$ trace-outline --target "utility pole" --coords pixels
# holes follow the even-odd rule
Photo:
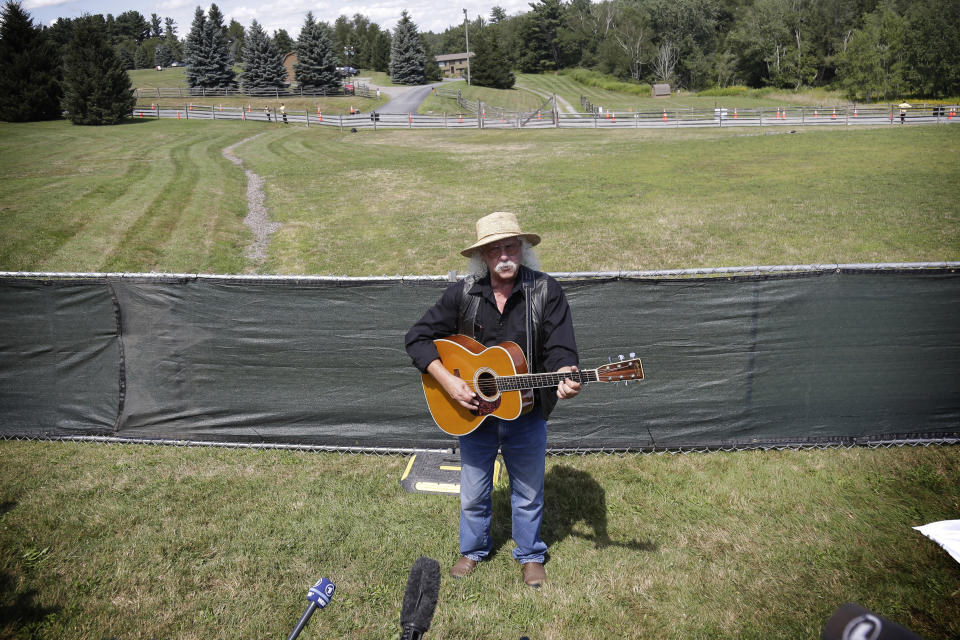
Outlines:
[[[463,11],[465,18],[465,32],[466,46],[467,68],[467,84],[470,85],[471,84],[470,77],[470,53],[469,44],[468,21],[467,10],[465,7]]]

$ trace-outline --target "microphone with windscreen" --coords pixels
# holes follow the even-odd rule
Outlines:
[[[441,579],[440,564],[434,559],[421,556],[416,560],[411,569],[404,594],[401,612],[402,640],[419,640],[429,628],[437,604]]]
[[[920,636],[905,628],[854,603],[846,603],[834,612],[827,622],[822,631],[822,640],[923,640]]]
[[[323,608],[328,605],[336,588],[333,582],[326,578],[322,578],[312,587],[308,591],[307,595],[308,605],[294,629],[289,636],[287,640],[295,640],[299,635],[316,609]]]

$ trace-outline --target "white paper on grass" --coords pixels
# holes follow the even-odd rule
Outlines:
[[[913,528],[926,536],[940,545],[958,562],[960,562],[960,520],[946,520],[936,522]]]

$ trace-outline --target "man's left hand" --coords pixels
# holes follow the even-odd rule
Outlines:
[[[557,396],[561,399],[568,399],[578,395],[582,387],[582,383],[564,377],[557,386]],[[579,370],[576,366],[567,366],[559,368],[557,373],[568,372],[574,372]]]

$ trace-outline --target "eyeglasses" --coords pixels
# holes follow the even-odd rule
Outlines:
[[[521,249],[521,242],[518,240],[511,240],[502,243],[487,245],[482,250],[484,255],[489,258],[498,257],[503,254],[514,255]]]

